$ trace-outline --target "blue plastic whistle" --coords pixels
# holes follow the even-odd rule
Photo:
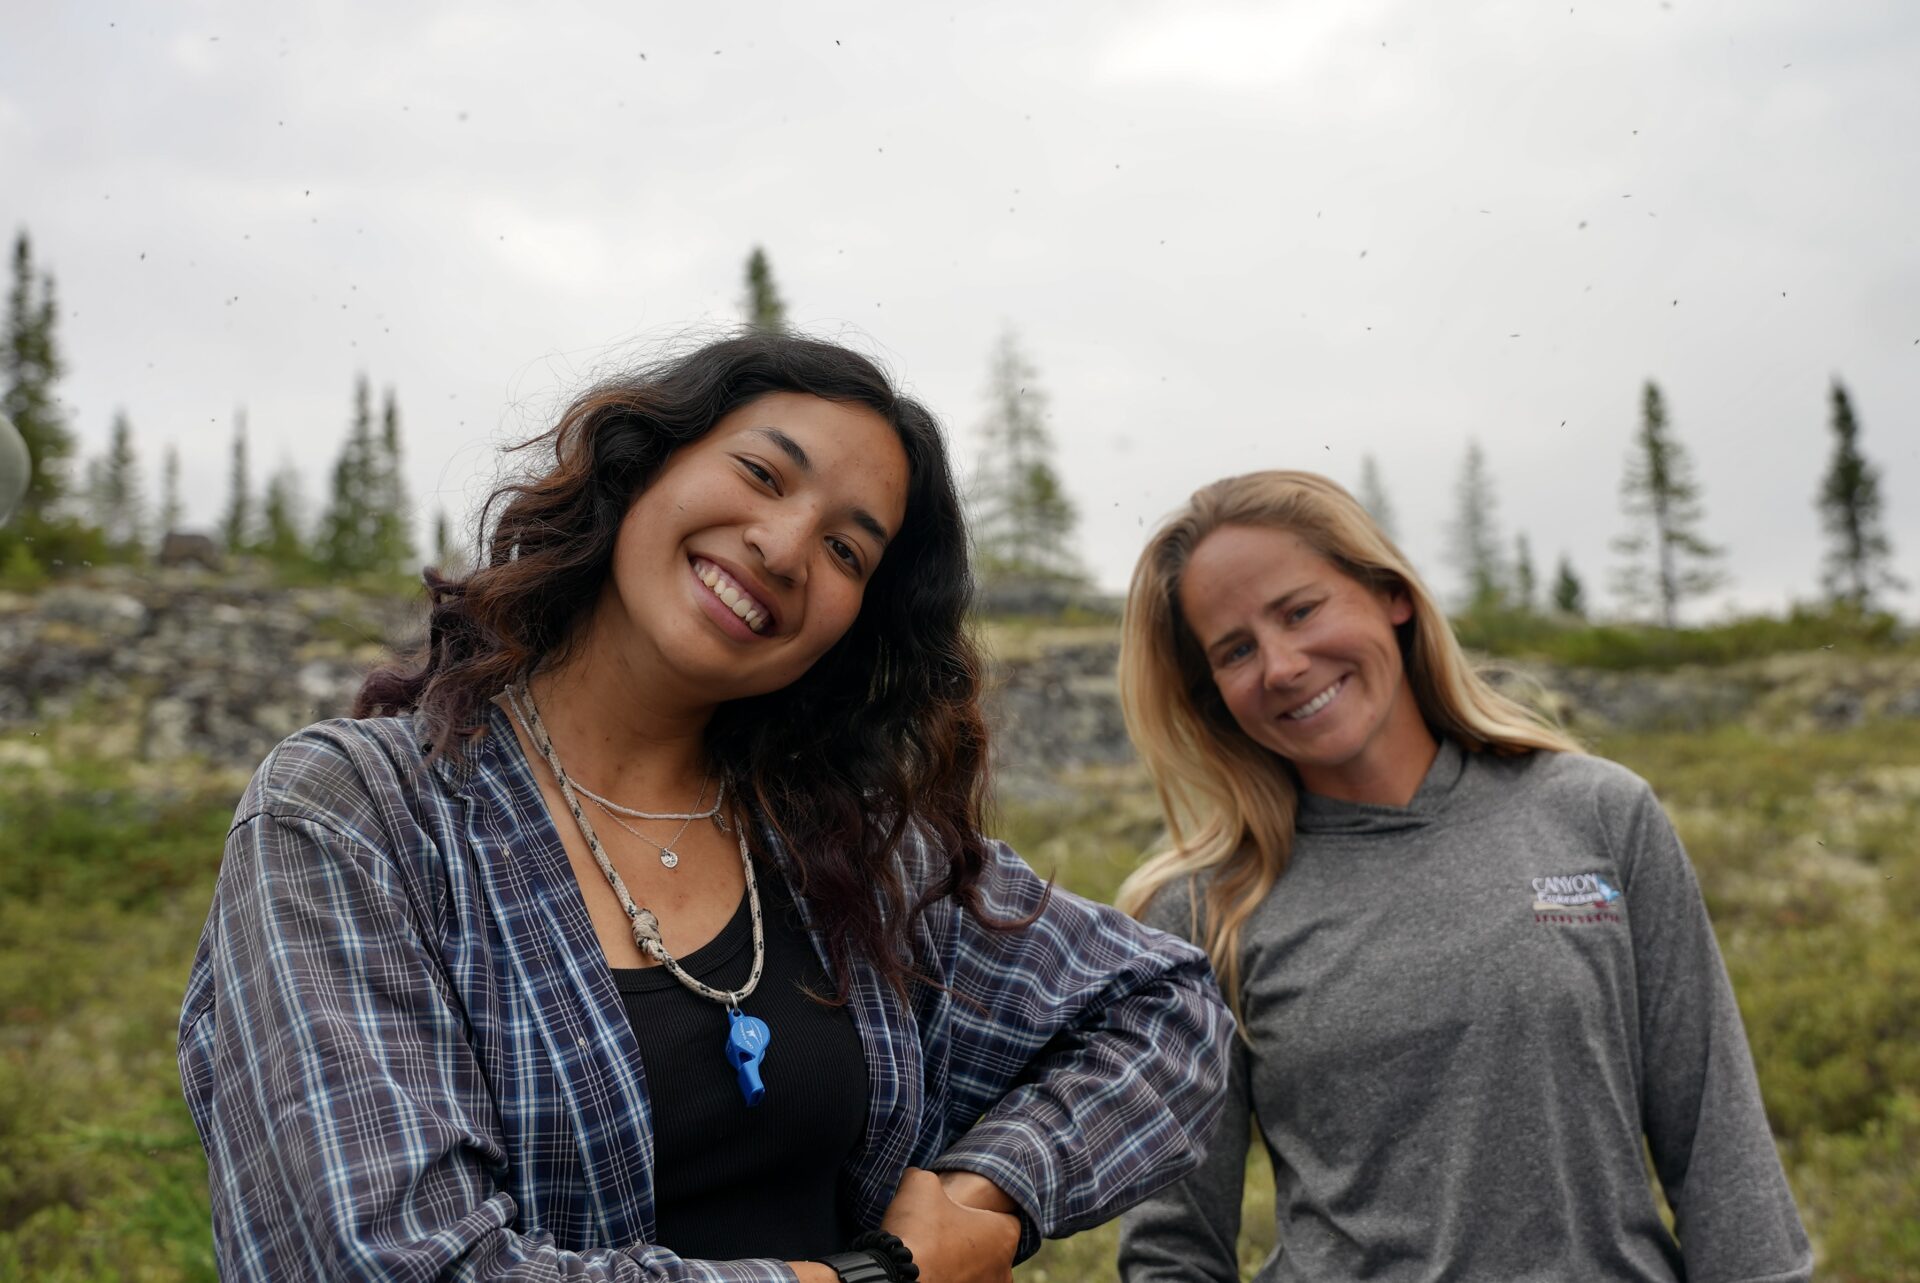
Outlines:
[[[746,1015],[736,1009],[728,1009],[730,1024],[726,1048],[727,1061],[735,1068],[744,1103],[749,1107],[757,1106],[764,1098],[765,1088],[760,1075],[760,1067],[770,1041],[770,1030],[766,1023],[757,1017]]]

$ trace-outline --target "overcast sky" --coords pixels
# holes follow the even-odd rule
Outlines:
[[[797,325],[873,352],[944,418],[964,466],[975,461],[989,348],[1012,325],[1040,372],[1085,558],[1103,585],[1122,585],[1147,527],[1203,482],[1257,466],[1305,466],[1354,484],[1363,454],[1377,457],[1407,546],[1433,581],[1451,589],[1441,541],[1468,438],[1489,452],[1505,534],[1527,533],[1545,572],[1563,551],[1595,591],[1607,582],[1620,476],[1645,378],[1658,380],[1705,489],[1707,537],[1727,546],[1732,591],[1694,616],[1812,596],[1823,543],[1812,497],[1828,454],[1826,388],[1836,374],[1852,391],[1906,578],[1920,578],[1920,10],[1899,0],[1466,2],[907,4],[465,3],[436,10],[386,3],[0,3],[0,231],[22,226],[60,287],[67,398],[84,450],[99,450],[116,407],[129,412],[151,483],[166,442],[180,448],[190,519],[211,526],[223,504],[234,408],[247,408],[256,474],[291,461],[317,504],[346,423],[355,373],[398,389],[410,484],[424,527],[437,508],[462,518],[494,477],[496,445],[538,431],[572,388],[691,330],[737,322],[744,256],[763,244]]]

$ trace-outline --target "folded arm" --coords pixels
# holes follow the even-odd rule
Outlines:
[[[1231,1023],[1202,952],[1113,910],[1047,886],[1005,846],[998,843],[980,888],[985,912],[1004,921],[1040,913],[1027,927],[998,932],[954,911],[932,933],[949,989],[928,1058],[945,1053],[949,1147],[931,1165],[935,1170],[976,1172],[1004,1192],[1023,1213],[1022,1257],[1038,1247],[1038,1236],[1060,1237],[1105,1221],[1190,1170],[1198,1161],[1223,1099]]]

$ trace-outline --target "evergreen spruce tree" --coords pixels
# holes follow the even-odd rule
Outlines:
[[[302,533],[304,500],[302,495],[300,473],[290,465],[283,465],[269,479],[263,496],[258,550],[272,565],[284,569],[297,568],[306,562],[308,553]]]
[[[51,521],[70,489],[65,464],[74,455],[75,441],[54,391],[64,369],[55,334],[56,306],[52,275],[36,274],[28,235],[22,230],[15,239],[4,335],[0,335],[0,410],[12,421],[31,459],[31,479],[16,519],[22,530]]]
[[[1390,539],[1398,542],[1397,520],[1384,486],[1376,460],[1370,453],[1362,456],[1360,481],[1357,497],[1359,502]]]
[[[183,512],[179,490],[179,461],[177,448],[169,442],[163,457],[163,463],[160,505],[158,515],[158,534],[161,541],[168,534],[178,530],[182,524]]]
[[[1586,613],[1584,586],[1576,574],[1568,557],[1563,554],[1560,558],[1552,590],[1552,600],[1556,611],[1578,618],[1584,618]]]
[[[395,393],[390,386],[384,396],[381,434],[372,453],[370,496],[373,565],[383,572],[402,572],[414,558],[408,500],[402,475],[399,417]]]
[[[1891,570],[1892,550],[1881,520],[1880,472],[1859,450],[1859,428],[1846,389],[1836,377],[1831,385],[1831,426],[1835,445],[1817,502],[1830,543],[1822,580],[1830,600],[1863,612],[1871,608],[1876,592],[1901,590],[1905,585]]]
[[[245,411],[243,407],[236,410],[231,457],[229,502],[221,525],[228,555],[236,556],[250,550],[253,544],[254,524],[249,474]]]
[[[1052,440],[1045,423],[1046,400],[1038,385],[1038,374],[1010,330],[1002,335],[991,360],[988,392],[990,409],[982,428],[983,450],[970,495],[975,513],[975,541],[983,574],[990,578],[1025,577],[1076,580],[1083,574],[1071,543],[1078,516],[1052,465]]]
[[[747,262],[745,276],[746,289],[743,304],[749,326],[756,331],[782,333],[787,331],[786,307],[774,282],[769,260],[763,248],[755,246]]]
[[[320,562],[332,571],[352,575],[377,568],[374,498],[377,465],[369,386],[364,374],[356,380],[353,417],[333,472],[329,502],[321,523],[318,552]]]
[[[1508,594],[1498,527],[1496,497],[1485,454],[1477,441],[1470,440],[1457,484],[1455,514],[1448,529],[1447,558],[1461,576],[1464,608],[1472,613],[1501,608]]]
[[[1523,612],[1532,613],[1536,607],[1537,578],[1527,535],[1523,531],[1516,536],[1515,557],[1513,575],[1513,588],[1514,604]]]
[[[1656,607],[1662,625],[1670,630],[1677,625],[1678,608],[1685,599],[1707,593],[1725,581],[1717,565],[1721,550],[1706,542],[1697,529],[1702,514],[1700,491],[1684,448],[1670,430],[1664,400],[1656,384],[1649,380],[1643,388],[1641,425],[1621,485],[1621,502],[1633,528],[1613,544],[1627,559],[1616,573],[1615,589],[1631,603]]]
[[[145,503],[128,419],[123,409],[115,414],[108,453],[96,469],[90,469],[89,488],[96,524],[114,557],[137,559],[143,554],[146,537],[144,513]]]

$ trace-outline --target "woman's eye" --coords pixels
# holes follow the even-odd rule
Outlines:
[[[834,555],[840,559],[848,566],[856,570],[860,568],[859,554],[853,547],[844,541],[836,538],[829,538],[828,544]]]
[[[1296,623],[1302,622],[1313,613],[1319,603],[1312,603],[1297,607],[1288,614],[1289,622]]]
[[[775,479],[769,470],[750,459],[741,459],[741,464],[757,481],[771,488],[775,488]]]
[[[1239,642],[1228,648],[1220,654],[1218,664],[1223,667],[1244,658],[1253,652],[1251,642]]]

